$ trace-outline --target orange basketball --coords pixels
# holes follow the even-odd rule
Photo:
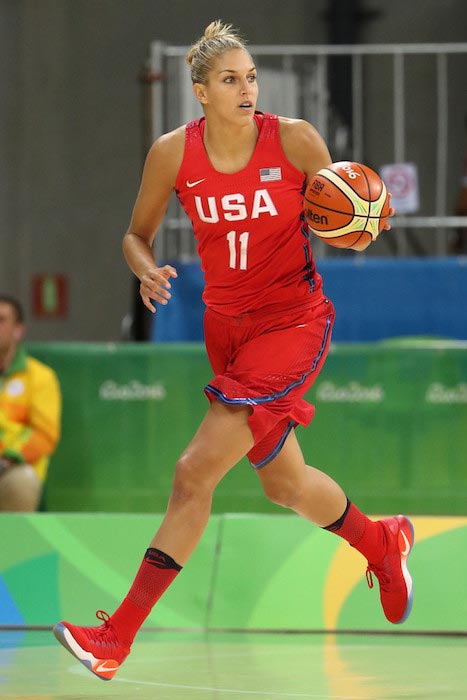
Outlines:
[[[351,248],[355,250],[363,250],[376,239],[386,223],[390,208],[389,197],[384,183],[378,174],[365,165],[348,161],[340,161],[321,169],[310,181],[305,192],[304,205],[304,213],[309,227],[315,235],[328,244],[340,248]]]

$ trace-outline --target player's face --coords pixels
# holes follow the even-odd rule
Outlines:
[[[14,309],[9,304],[0,302],[0,353],[5,354],[21,339],[23,326],[17,322]]]
[[[201,96],[198,97],[208,113],[215,113],[229,120],[244,120],[248,118],[252,119],[255,110],[258,94],[258,87],[256,79],[256,70],[252,58],[247,51],[240,49],[233,49],[222,54],[215,62],[210,70],[206,84],[201,87]]]

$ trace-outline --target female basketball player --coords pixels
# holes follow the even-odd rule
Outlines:
[[[324,473],[306,465],[293,428],[310,423],[314,409],[302,397],[316,379],[328,352],[334,316],[333,303],[323,294],[321,276],[317,273],[302,210],[304,186],[314,173],[331,162],[329,152],[315,129],[307,122],[256,112],[258,89],[254,61],[235,31],[218,21],[208,26],[203,37],[188,52],[194,91],[205,116],[160,137],[151,148],[144,169],[141,185],[123,247],[129,266],[140,280],[142,302],[155,313],[154,303],[168,304],[172,280],[178,276],[174,266],[158,266],[150,249],[174,189],[192,223],[205,277],[205,343],[215,377],[204,389],[210,404],[200,427],[176,464],[173,486],[166,515],[147,552],[128,595],[111,617],[99,610],[102,626],[85,628],[61,621],[54,630],[59,641],[101,679],[110,679],[127,656],[135,634],[155,604],[193,552],[209,519],[213,491],[221,479],[244,455],[248,455],[268,498],[348,540],[368,561],[368,578],[373,571],[380,582],[380,597],[386,617],[396,624],[406,619],[411,609],[412,585],[405,563],[413,542],[412,526],[404,515],[372,522],[349,501],[340,487]]]

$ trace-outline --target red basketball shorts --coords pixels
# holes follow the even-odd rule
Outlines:
[[[204,389],[209,401],[218,400],[228,405],[246,405],[251,407],[252,412],[248,419],[255,443],[247,455],[254,468],[260,468],[272,460],[280,451],[289,433],[298,424],[309,425],[314,413],[314,407],[303,399],[304,394],[309,390],[319,373],[328,352],[334,319],[334,308],[330,300],[324,297],[312,307],[254,312],[237,317],[224,316],[208,308],[205,313],[204,324],[206,349],[215,376]]]

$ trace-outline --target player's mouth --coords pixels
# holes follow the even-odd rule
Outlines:
[[[241,109],[246,110],[250,109],[253,107],[253,103],[250,101],[243,101],[239,106]]]

